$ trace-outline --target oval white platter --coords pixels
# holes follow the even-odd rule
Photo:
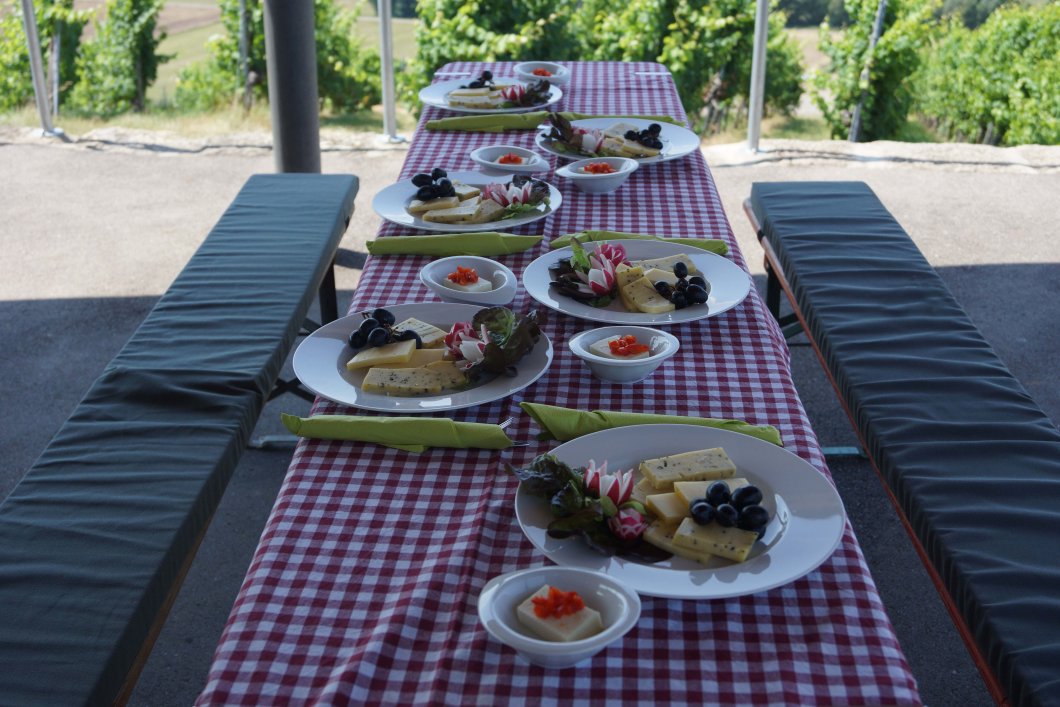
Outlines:
[[[518,113],[542,110],[562,99],[563,93],[558,86],[550,84],[548,100],[544,103],[528,107],[498,108],[480,109],[449,105],[448,94],[453,91],[467,85],[473,78],[468,78],[442,81],[431,84],[420,90],[419,97],[424,104],[456,112],[472,114],[495,114]],[[522,84],[525,88],[525,83],[514,78],[495,77],[495,81],[508,84]]]
[[[603,323],[663,326],[684,323],[718,315],[736,306],[745,299],[750,291],[751,278],[742,268],[726,258],[710,252],[676,243],[642,240],[620,240],[611,243],[625,247],[629,260],[642,260],[681,254],[687,255],[712,287],[706,305],[696,305],[662,314],[653,314],[628,311],[617,297],[605,308],[597,308],[559,294],[550,285],[552,278],[548,268],[559,260],[571,257],[570,247],[550,251],[536,259],[524,270],[522,278],[525,289],[534,299],[553,310],[579,318]],[[603,242],[587,243],[582,247],[591,252]]]
[[[659,122],[661,129],[659,137],[663,144],[660,154],[652,157],[628,157],[636,160],[643,166],[682,158],[700,149],[700,137],[692,131],[684,127],[665,122]],[[572,121],[572,126],[587,129],[596,129],[605,130],[618,123],[630,124],[642,130],[650,126],[654,121],[636,118],[592,118]],[[585,159],[592,156],[558,150],[552,145],[552,141],[546,138],[552,127],[550,124],[541,127],[535,138],[535,144],[541,149],[568,161]]]
[[[553,356],[553,346],[544,332],[535,346],[519,363],[515,377],[501,375],[469,389],[443,392],[434,396],[394,397],[363,391],[360,386],[368,371],[348,371],[345,364],[355,355],[346,342],[350,333],[360,326],[363,317],[357,313],[326,324],[309,335],[297,348],[292,363],[295,374],[305,387],[318,395],[340,403],[368,410],[405,413],[427,413],[465,408],[499,400],[527,387],[539,379],[550,366]],[[453,303],[411,303],[398,305],[381,305],[395,315],[397,322],[413,317],[447,331],[458,321],[469,321],[483,306]]]
[[[605,557],[575,537],[558,540],[547,535],[547,527],[553,518],[548,502],[518,490],[515,501],[518,524],[531,543],[557,565],[600,571],[628,585],[642,595],[694,599],[718,599],[762,592],[791,582],[811,572],[831,556],[840,543],[847,520],[841,498],[827,478],[806,461],[776,445],[736,432],[699,426],[666,424],[620,427],[589,434],[564,443],[550,453],[572,467],[583,467],[591,458],[600,463],[606,459],[609,470],[636,468],[642,460],[721,446],[737,466],[737,476],[747,479],[761,489],[772,518],[766,532],[743,564],[717,559],[717,566],[704,566],[679,556],[657,564],[644,564],[624,557]]]
[[[451,224],[428,222],[408,212],[407,207],[415,196],[418,189],[409,178],[390,185],[379,191],[372,200],[372,208],[382,218],[393,223],[410,228],[438,232],[477,232],[506,230],[545,218],[560,208],[563,200],[560,190],[549,184],[549,203],[539,205],[538,210],[509,219],[478,224],[462,223]],[[447,173],[448,178],[471,186],[480,187],[492,183],[500,183],[505,184],[511,181],[511,174],[493,178],[480,172],[468,171],[453,171]]]

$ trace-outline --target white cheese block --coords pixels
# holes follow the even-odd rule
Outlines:
[[[608,337],[592,344],[589,347],[590,352],[602,357],[619,360],[633,360],[646,358],[650,355],[649,351],[623,356],[612,353],[610,349],[610,342],[617,340],[622,337],[617,336]],[[641,344],[646,342],[637,342]]]
[[[667,552],[706,565],[712,558],[711,554],[676,545],[673,540],[678,524],[668,524],[660,520],[655,520],[645,531],[642,537],[649,543]]]
[[[408,212],[412,214],[422,214],[432,210],[450,209],[457,206],[460,200],[456,197],[439,197],[425,202],[417,199],[412,200],[407,208]]]
[[[470,222],[478,211],[479,201],[478,197],[473,197],[452,208],[430,210],[422,215],[423,221],[443,223],[451,223]]]
[[[420,337],[423,348],[434,348],[442,346],[447,332],[442,330],[437,327],[411,317],[394,325],[394,330],[398,332],[411,329],[416,332]]]
[[[440,393],[444,386],[442,378],[436,373],[426,368],[371,368],[366,375],[361,387],[366,392],[402,397],[435,394]]]
[[[655,314],[660,314],[676,310],[675,306],[657,292],[652,284],[646,277],[642,277],[621,289],[624,294],[623,300],[624,304],[628,301],[635,309],[633,311]]]
[[[545,585],[521,603],[517,608],[516,612],[519,622],[539,638],[556,642],[569,642],[590,637],[604,631],[600,613],[586,606],[576,613],[561,617],[539,617],[535,614],[533,601],[534,597],[544,597],[549,595],[550,585]]]
[[[691,481],[735,477],[736,467],[721,447],[696,451],[654,459],[645,460],[638,466],[641,475],[649,479],[655,488],[661,490],[667,485],[679,481]]]
[[[368,368],[379,364],[402,363],[408,362],[416,348],[415,340],[401,341],[382,346],[363,349],[354,356],[346,365],[347,369],[352,371],[363,368]]]
[[[439,281],[447,288],[463,292],[485,292],[492,291],[494,288],[491,282],[481,276],[477,281],[466,285],[451,281],[447,277]]]
[[[696,551],[710,553],[738,562],[744,562],[757,539],[757,533],[733,527],[724,527],[715,522],[704,525],[698,525],[690,518],[685,518],[675,532],[673,539],[675,545]]]

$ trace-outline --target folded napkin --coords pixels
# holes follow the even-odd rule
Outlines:
[[[494,424],[459,422],[446,418],[412,417],[382,417],[321,415],[305,418],[287,414],[281,414],[282,421],[288,430],[297,436],[318,439],[370,442],[411,452],[423,452],[432,447],[507,449],[513,444],[502,428]]]
[[[552,240],[549,247],[553,249],[569,246],[573,237],[577,237],[581,242],[592,241],[605,241],[634,239],[639,240],[651,240],[677,243],[682,245],[694,247],[721,255],[727,254],[729,248],[724,240],[688,237],[667,237],[654,235],[629,233],[612,231],[583,231],[578,233],[564,235]]]
[[[368,252],[373,255],[419,255],[442,256],[462,255],[491,256],[518,253],[535,246],[542,240],[542,236],[516,235],[497,232],[479,232],[477,233],[455,233],[439,235],[421,235],[389,236],[378,238],[367,243]]]
[[[482,115],[450,117],[427,121],[425,125],[427,130],[467,131],[484,132],[500,132],[508,130],[531,130],[544,123],[549,111],[536,111],[527,113]],[[564,112],[560,114],[569,120],[578,120],[596,118],[629,118],[649,120],[656,122],[664,122],[684,126],[684,122],[669,116],[661,115],[598,115]]]
[[[583,435],[615,427],[644,424],[686,424],[719,428],[749,435],[783,447],[778,429],[767,425],[752,425],[741,421],[656,414],[601,411],[584,412],[579,410],[527,402],[522,402],[519,406],[534,419],[542,429],[539,439],[554,439],[564,442]]]

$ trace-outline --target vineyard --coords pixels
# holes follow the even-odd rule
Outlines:
[[[815,138],[824,130],[840,140],[848,137],[856,107],[860,106],[860,140],[909,139],[911,135],[1002,145],[1060,142],[1060,0],[1025,6],[996,4],[998,0],[888,0],[876,42],[872,37],[879,0],[774,0],[770,20],[765,113]],[[671,70],[685,106],[700,134],[735,135],[746,116],[755,0],[632,0],[617,6],[608,0],[402,0],[394,3],[395,15],[417,17],[398,21],[409,45],[397,58],[398,91],[403,106],[414,115],[419,111],[417,95],[438,67],[452,60],[579,60],[660,61]],[[55,42],[63,49],[57,66],[60,107],[65,116],[167,115],[174,118],[236,110],[252,111],[267,99],[261,0],[248,0],[248,56],[244,67],[240,62],[238,0],[202,0],[220,9],[219,23],[190,34],[184,43],[168,42],[157,26],[164,0],[105,0],[99,13],[71,0],[34,0],[46,66]],[[368,6],[357,0],[314,0],[321,107],[324,123],[357,125],[380,99],[379,56],[358,15]],[[0,113],[17,111],[33,100],[18,1],[2,0],[0,12]],[[799,44],[784,26],[789,19],[802,23],[823,21],[817,46],[828,62],[823,67],[807,72]],[[820,112],[820,117],[793,116],[805,93]],[[164,75],[165,90],[151,88]]]

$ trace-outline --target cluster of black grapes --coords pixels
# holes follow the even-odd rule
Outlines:
[[[377,347],[396,342],[412,339],[416,340],[417,348],[422,348],[422,342],[419,335],[414,331],[410,329],[398,331],[393,328],[397,318],[390,312],[382,308],[378,308],[370,313],[361,313],[364,318],[359,327],[348,336],[348,343],[351,348],[356,351],[366,347]]]
[[[483,88],[492,88],[494,87],[492,71],[485,70],[481,73],[480,77],[472,81],[466,85],[462,85],[461,88],[468,88],[472,89]]]
[[[422,173],[414,175],[411,180],[412,184],[418,188],[416,198],[422,201],[428,201],[432,199],[456,196],[455,188],[447,176],[447,172],[440,168],[435,168],[429,173]]]
[[[627,140],[634,141],[646,147],[653,149],[662,149],[663,144],[659,136],[661,132],[661,125],[657,123],[652,123],[649,127],[638,132],[634,130],[627,131],[624,136]]]
[[[735,527],[757,533],[760,539],[763,535],[770,519],[767,509],[761,505],[763,494],[755,485],[744,486],[731,493],[725,481],[716,481],[709,486],[705,497],[692,500],[690,507],[690,512],[694,521],[700,525],[706,525],[713,521],[724,527]]]
[[[705,304],[708,300],[710,287],[704,278],[697,276],[688,277],[688,268],[684,262],[679,262],[674,265],[673,271],[678,280],[674,286],[665,281],[656,282],[654,286],[657,292],[668,300],[679,310],[692,305]]]

